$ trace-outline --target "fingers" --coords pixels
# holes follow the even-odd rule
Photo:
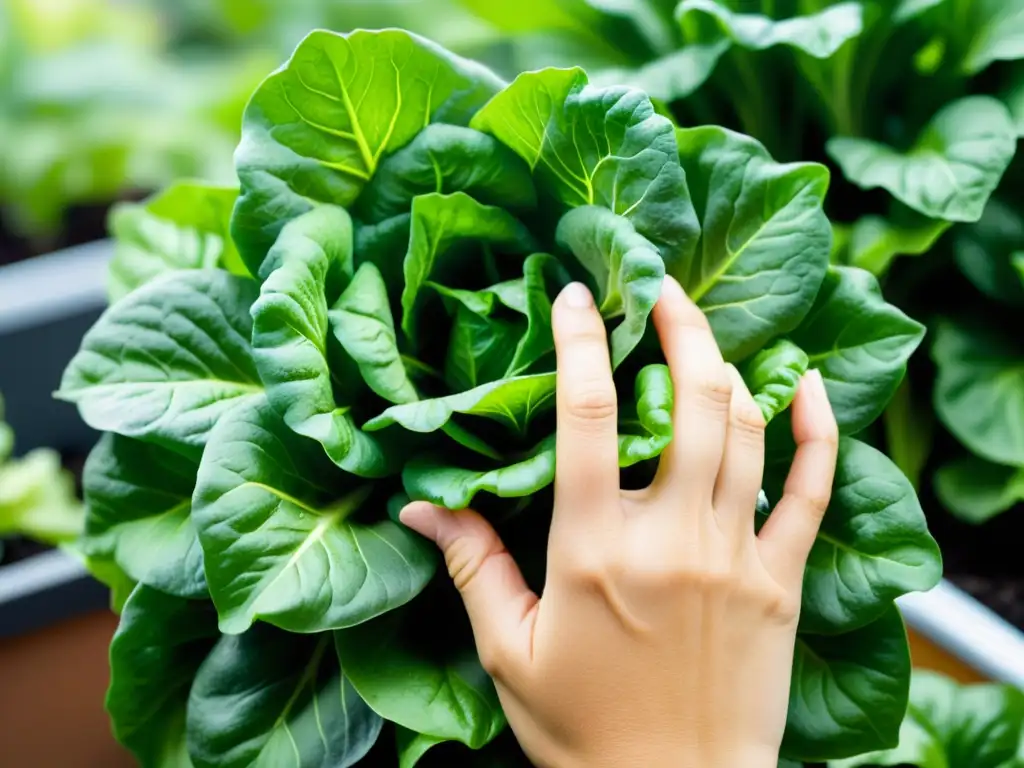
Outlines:
[[[807,558],[830,500],[838,452],[838,429],[820,372],[811,369],[802,379],[792,406],[793,433],[797,448],[781,499],[759,534],[763,560],[771,572],[784,584],[799,585]]]
[[[732,385],[719,349],[704,314],[686,295],[680,285],[672,277],[666,277],[661,296],[653,311],[653,318],[672,377],[675,395],[673,422],[675,437],[663,456],[654,485],[659,493],[678,494],[684,488],[687,497],[700,505],[710,502],[724,450]]]
[[[556,434],[555,525],[562,527],[571,516],[587,516],[594,507],[607,504],[609,500],[618,501],[619,487],[616,392],[613,381],[605,328],[589,291],[579,282],[566,287],[555,302],[552,320],[557,359],[557,430]]]
[[[737,370],[731,364],[727,367],[732,383],[732,394],[724,453],[714,491],[714,508],[721,524],[753,536],[753,520],[757,497],[761,487],[764,465],[765,419]]]
[[[527,586],[517,565],[490,524],[473,510],[454,512],[424,502],[414,502],[401,510],[400,519],[403,524],[436,543],[443,553],[449,574],[462,597],[470,619],[481,661],[489,673],[497,678],[507,674],[510,666],[529,659],[534,611],[538,598]]]

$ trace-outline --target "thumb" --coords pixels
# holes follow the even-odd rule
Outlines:
[[[506,667],[518,657],[524,659],[528,656],[534,611],[539,599],[528,587],[516,563],[489,522],[472,510],[451,511],[425,502],[414,502],[401,510],[400,519],[403,524],[436,543],[443,553],[449,574],[462,597],[473,629],[481,662],[488,673],[497,678],[508,671]]]

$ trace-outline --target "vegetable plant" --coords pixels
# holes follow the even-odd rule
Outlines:
[[[1012,0],[702,0],[608,3],[591,0],[529,0],[516,4],[463,0],[463,4],[504,34],[508,45],[523,52],[529,67],[570,57],[589,62],[596,82],[625,82],[644,88],[680,126],[711,122],[744,130],[782,159],[816,159],[837,171],[829,208],[836,233],[833,262],[865,268],[881,279],[888,299],[929,325],[931,342],[874,436],[914,482],[932,485],[943,505],[963,520],[980,523],[1024,500],[1024,349],[1008,330],[1021,323],[1024,220],[1019,204],[1022,175],[1014,157],[1024,121],[1024,1]],[[960,445],[947,450],[935,424],[940,424]],[[944,447],[939,456],[928,456],[933,443]]]
[[[876,279],[862,268],[829,265],[832,230],[823,206],[831,176],[820,163],[780,163],[755,139],[718,126],[676,128],[639,88],[592,84],[580,68],[546,68],[510,81],[419,36],[393,30],[310,33],[249,100],[236,157],[237,190],[184,182],[147,202],[119,207],[110,222],[119,245],[112,268],[112,302],[65,371],[60,391],[103,436],[85,466],[87,524],[80,546],[106,578],[134,582],[112,644],[108,707],[117,737],[147,766],[347,766],[364,759],[394,764],[512,764],[517,760],[492,684],[477,658],[460,601],[430,544],[397,522],[397,512],[410,497],[457,508],[471,505],[493,521],[534,587],[542,590],[554,471],[554,372],[550,303],[568,280],[585,280],[605,317],[620,406],[619,456],[624,485],[648,483],[661,452],[671,439],[672,382],[647,319],[666,273],[675,276],[705,311],[727,360],[737,363],[770,424],[762,521],[793,457],[787,408],[807,367],[822,371],[842,434],[833,500],[809,560],[784,750],[789,757],[823,761],[896,745],[908,697],[911,660],[895,597],[936,584],[941,558],[910,482],[884,454],[854,436],[881,415],[925,329],[882,299]]]

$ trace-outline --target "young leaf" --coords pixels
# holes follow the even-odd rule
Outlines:
[[[524,276],[521,280],[492,287],[499,299],[509,307],[522,311],[527,317],[527,329],[518,342],[513,359],[505,375],[514,376],[521,374],[535,363],[554,350],[554,344],[551,321],[553,299],[570,281],[569,275],[556,258],[547,253],[535,253],[526,258],[523,268]],[[521,285],[522,301],[518,302],[518,290]]]
[[[195,768],[348,768],[363,759],[377,739],[384,722],[363,702],[339,666],[331,634],[292,635],[259,623],[240,636],[222,636],[196,674],[188,704],[188,745]]]
[[[787,409],[795,396],[799,382],[809,367],[807,354],[798,346],[787,340],[779,340],[745,362],[740,371],[750,392],[761,411],[766,423]]]
[[[997,464],[1024,467],[1024,432],[1018,426],[1024,422],[1024,371],[1020,364],[1021,356],[1018,346],[996,330],[944,320],[937,325],[931,351],[937,370],[934,392],[934,405],[939,418],[958,440],[978,456]]]
[[[674,392],[668,366],[653,363],[641,369],[636,378],[635,391],[636,403],[634,420],[620,414],[618,444],[619,467],[628,467],[640,462],[655,458],[667,447],[673,436],[672,414],[674,399]]]
[[[551,190],[566,208],[593,205],[605,207],[629,219],[638,233],[656,245],[669,265],[691,253],[699,231],[686,186],[686,178],[679,165],[671,121],[655,113],[649,99],[640,91],[627,88],[589,86],[585,73],[577,68],[561,70],[551,69],[521,74],[475,115],[470,126],[493,135],[527,161],[541,187]]]
[[[900,732],[899,744],[895,749],[861,755],[852,759],[831,762],[828,768],[857,768],[861,766],[894,766],[908,764],[929,768],[933,766],[970,766],[974,768],[1017,768],[1020,744],[1024,743],[1024,694],[1010,686],[990,683],[969,685],[961,685],[943,675],[923,670],[915,670],[911,684],[909,710]]]
[[[193,768],[186,747],[186,706],[194,675],[217,638],[217,616],[208,602],[186,600],[168,595],[140,584],[125,603],[119,626],[110,645],[111,678],[105,704],[111,718],[115,737],[135,755],[142,768]]]
[[[808,354],[810,367],[821,370],[840,431],[845,434],[855,434],[874,421],[892,397],[905,373],[907,361],[923,339],[925,331],[923,326],[883,299],[877,281],[868,272],[850,267],[831,267],[811,310],[800,326],[789,338]]]
[[[970,42],[962,64],[963,71],[968,75],[978,74],[996,61],[1012,61],[1024,58],[1024,3],[1019,0],[957,0],[961,5],[969,6],[970,22]],[[954,32],[964,34],[962,29]]]
[[[375,175],[366,186],[354,207],[354,215],[366,223],[376,223],[410,211],[416,197],[432,193],[446,194],[464,192],[484,205],[517,210],[529,210],[536,206],[536,194],[529,168],[516,154],[490,136],[472,129],[448,124],[435,124],[427,126],[408,144],[382,160]]]
[[[338,342],[357,365],[363,381],[381,397],[393,403],[404,403],[416,400],[418,395],[406,371],[398,348],[395,328],[385,284],[377,267],[368,261],[360,266],[351,282],[328,312],[330,327]]]
[[[973,284],[988,297],[1012,306],[1024,307],[1024,287],[1013,264],[1014,255],[1024,247],[1024,219],[1015,210],[998,199],[991,199],[978,223],[958,228],[954,242],[954,251],[957,265]]]
[[[457,192],[450,195],[432,194],[419,196],[413,201],[409,245],[403,265],[405,283],[401,298],[403,314],[402,329],[411,342],[416,340],[416,311],[420,290],[428,279],[443,283],[445,278],[436,273],[454,271],[454,265],[441,265],[451,248],[461,240],[473,239],[503,250],[524,254],[534,249],[532,236],[519,221],[502,209],[482,205],[464,193]]]
[[[317,30],[301,41],[287,64],[265,80],[247,105],[236,163],[242,191],[232,221],[232,235],[251,273],[256,274],[282,226],[319,203],[351,206],[376,171],[384,155],[407,144],[427,123],[440,122],[462,125],[501,87],[501,80],[482,66],[458,57],[431,42],[399,29],[375,31],[359,30],[343,35]]]
[[[84,521],[84,509],[76,497],[74,476],[62,468],[60,454],[51,449],[39,448],[18,459],[6,462],[0,461],[0,537],[11,535],[23,535],[48,544],[55,545],[72,542],[81,534]]]
[[[850,438],[842,438],[831,500],[806,566],[800,627],[803,632],[832,635],[857,629],[875,620],[886,611],[894,599],[909,592],[929,590],[942,577],[942,562],[938,546],[929,534],[923,511],[912,486],[888,457],[866,444]],[[782,477],[769,473],[770,497],[777,498],[782,486]]]
[[[781,753],[784,757],[812,762],[847,757],[869,750],[894,747],[897,743],[900,725],[907,707],[911,666],[906,630],[898,609],[892,604],[878,620],[860,629],[836,637],[802,634],[797,639],[787,723]]]
[[[328,364],[328,346],[330,333],[328,307],[351,275],[351,232],[349,215],[343,210],[329,205],[314,209],[286,225],[263,265],[268,270],[258,299],[252,307],[254,356],[269,400],[291,429],[303,436],[319,441],[332,461],[345,470],[366,477],[382,477],[394,471],[401,458],[357,428],[348,406],[337,406],[332,378],[336,378],[349,396],[360,382],[357,376],[342,376]]]
[[[84,468],[83,481],[87,512],[83,546],[88,555],[109,555],[132,580],[178,597],[197,598],[207,596],[203,556],[191,514],[191,501],[199,461],[158,446],[107,432],[91,452]]]
[[[969,523],[980,525],[1024,500],[1024,468],[999,465],[974,456],[966,456],[945,464],[934,473],[935,491],[943,505],[959,519]]]
[[[371,432],[396,424],[415,432],[430,432],[440,429],[457,413],[489,418],[504,424],[518,434],[525,434],[532,419],[540,413],[552,407],[555,393],[555,373],[544,373],[498,380],[455,395],[392,406],[366,423],[362,428]]]
[[[216,419],[235,406],[262,396],[262,387],[252,356],[250,307],[258,291],[254,281],[211,270],[170,273],[155,279],[109,309],[87,333],[78,352],[65,370],[57,397],[76,404],[84,421],[95,429],[149,441],[197,455]]]
[[[501,379],[511,366],[517,345],[525,332],[524,324],[476,313],[470,310],[464,305],[459,305],[456,310],[447,352],[445,368],[445,380],[454,390],[465,390]]]
[[[507,724],[492,681],[480,666],[471,645],[467,648],[446,648],[444,659],[428,658],[409,634],[409,627],[403,627],[401,611],[362,625],[334,633],[338,655],[342,666],[355,689],[373,710],[386,719],[435,741],[459,741],[474,749],[478,749],[493,739]]]
[[[723,39],[709,44],[688,44],[680,49],[653,60],[636,69],[612,68],[595,73],[591,81],[597,87],[625,85],[640,89],[654,99],[669,102],[685,99],[703,86],[710,77],[721,58],[731,46],[731,40]]]
[[[193,514],[206,557],[206,575],[223,632],[238,635],[259,619],[293,632],[313,632],[354,625],[406,603],[417,595],[435,571],[435,554],[425,540],[387,519],[382,507],[377,523],[362,523],[351,519],[367,501],[372,486],[337,470],[313,442],[292,433],[267,403],[233,410],[216,425],[203,457],[193,500]]]
[[[776,20],[768,16],[754,13],[737,13],[715,0],[683,0],[676,9],[676,16],[683,29],[685,36],[693,40],[700,28],[693,16],[707,16],[714,20],[722,36],[743,47],[753,50],[763,50],[780,45],[786,45],[819,59],[829,59],[846,42],[859,36],[863,29],[863,8],[860,2],[840,2],[818,13]]]
[[[925,128],[912,148],[904,153],[882,144],[861,138],[837,137],[828,140],[827,151],[849,181],[864,189],[883,188],[903,203],[926,216],[953,222],[973,222],[979,219],[989,198],[997,186],[1016,150],[1016,131],[1007,108],[994,98],[983,96],[968,96],[945,106]]]
[[[399,760],[399,768],[414,768],[422,757],[433,747],[445,741],[443,740],[417,733],[397,725],[396,730],[396,744]]]
[[[542,441],[517,462],[487,470],[478,470],[459,467],[433,456],[415,458],[406,464],[402,476],[404,488],[411,499],[424,500],[454,510],[468,508],[477,493],[487,492],[502,498],[526,497],[548,486],[554,481],[555,461],[554,437]]]
[[[863,269],[878,277],[887,272],[892,262],[900,255],[918,256],[927,253],[952,224],[948,220],[924,219],[915,225],[907,226],[897,225],[882,217],[869,215],[856,220],[851,230],[843,261],[846,265]]]
[[[237,189],[207,185],[195,182],[177,182],[143,203],[122,203],[114,207],[109,218],[109,228],[114,240],[114,255],[109,267],[108,292],[111,304],[158,275],[175,270],[223,267],[236,274],[247,274],[229,234],[229,222],[233,206],[238,194]]]
[[[723,128],[708,127],[678,130],[679,153],[703,229],[696,253],[668,272],[677,277],[690,296],[705,311],[726,360],[740,360],[759,350],[768,340],[793,330],[811,307],[829,262],[831,227],[822,207],[829,181],[828,170],[817,164],[777,164],[759,142]]]

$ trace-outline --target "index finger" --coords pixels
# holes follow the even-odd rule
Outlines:
[[[557,361],[557,413],[555,490],[557,516],[585,514],[588,508],[618,499],[619,491],[617,428],[617,402],[604,323],[587,288],[579,282],[566,287],[555,302],[552,319]]]

